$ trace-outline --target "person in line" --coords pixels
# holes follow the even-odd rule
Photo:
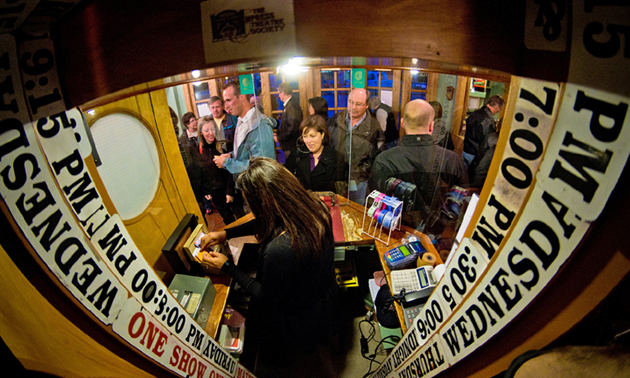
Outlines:
[[[197,135],[197,120],[193,112],[187,112],[182,117],[182,123],[184,127],[182,134],[178,139],[178,145],[182,159],[195,199],[199,207],[201,216],[206,224],[208,223],[205,217],[206,212],[205,203],[205,195],[211,191],[211,183],[204,171],[200,153],[199,153],[197,137],[189,138],[188,135]],[[174,126],[176,134],[178,130],[177,124],[178,120],[177,115],[172,111],[171,116]],[[188,125],[195,130],[194,133],[188,133]]]
[[[406,133],[402,138],[399,146],[384,151],[376,157],[369,181],[370,189],[387,192],[386,183],[389,178],[395,178],[416,185],[416,194],[411,219],[405,222],[410,226],[417,227],[423,222],[430,225],[442,205],[444,196],[443,189],[447,190],[454,185],[465,187],[468,183],[468,175],[461,158],[454,152],[434,144],[432,135],[434,126],[434,110],[429,103],[420,99],[412,101],[405,105],[401,122],[401,127],[405,129]]]
[[[237,175],[246,170],[249,164],[250,158],[257,157],[268,157],[274,159],[276,158],[273,139],[273,129],[276,123],[273,119],[257,111],[251,105],[247,96],[240,93],[240,88],[238,84],[231,82],[226,85],[223,91],[223,96],[225,104],[225,108],[230,114],[238,117],[238,122],[236,126],[233,151],[215,156],[214,161],[217,167],[227,169],[232,175]]]
[[[329,120],[328,125],[333,148],[340,154],[341,159],[340,163],[344,163],[349,166],[350,175],[348,185],[348,199],[363,205],[367,194],[367,181],[371,171],[373,163],[379,149],[384,142],[383,132],[377,120],[369,114],[368,109],[369,92],[363,88],[354,88],[349,96],[347,109],[337,113]],[[350,131],[352,137],[349,139]]]
[[[326,100],[322,97],[313,97],[308,100],[309,104],[309,114],[314,115],[316,114],[322,116],[327,123],[329,119],[328,112],[328,105]]]
[[[475,188],[482,188],[486,180],[498,141],[500,128],[503,120],[501,118],[497,124],[497,128],[491,127],[488,134],[488,147],[480,158],[474,158],[468,169],[468,173],[470,181],[470,187]]]
[[[220,144],[221,150],[224,154],[233,150],[235,127],[238,121],[237,117],[229,114],[226,114],[224,110],[224,103],[222,98],[218,96],[212,96],[208,103],[212,118],[213,121],[216,126],[216,138]]]
[[[291,151],[295,148],[296,142],[299,136],[299,128],[303,118],[303,114],[298,99],[294,99],[292,93],[292,88],[290,84],[285,82],[278,85],[277,89],[280,100],[283,102],[283,109],[277,138],[281,148],[284,152],[286,158],[290,155]]]
[[[184,130],[181,135],[179,139],[179,143],[183,145],[188,145],[194,150],[198,150],[198,126],[197,119],[194,113],[190,112],[186,112],[182,117],[182,123],[184,126]]]
[[[314,355],[318,345],[328,343],[335,331],[336,299],[338,290],[333,266],[334,254],[334,239],[332,229],[332,220],[327,206],[314,194],[305,190],[288,170],[275,160],[267,158],[254,158],[245,172],[238,177],[237,184],[242,190],[255,218],[249,222],[222,231],[209,233],[201,239],[201,251],[235,237],[255,234],[260,243],[257,277],[253,278],[231,263],[225,255],[215,252],[202,253],[203,262],[213,268],[228,274],[252,296],[246,320],[246,338],[240,362],[258,376],[266,376],[253,368],[253,361],[257,351],[258,357],[257,367],[267,366],[273,369],[301,368],[290,364],[301,355]],[[289,374],[285,376],[305,376]]]
[[[466,120],[466,128],[462,158],[467,170],[475,158],[481,159],[488,148],[488,136],[490,129],[496,129],[496,123],[493,116],[502,110],[505,101],[498,95],[493,95],[485,106],[473,112]]]
[[[224,110],[224,103],[222,98],[218,96],[212,96],[208,102],[208,106],[211,113],[211,118],[216,127],[216,139],[218,140],[219,144],[218,148],[220,153],[230,153],[233,149],[235,127],[238,121],[237,117],[226,113]],[[217,209],[213,202],[208,200],[204,200],[206,213],[210,214],[213,210]],[[201,132],[201,128],[199,124],[199,132]],[[203,139],[200,134],[200,140]],[[234,206],[232,202],[230,206]]]
[[[302,123],[300,127],[302,137],[302,143],[298,140],[297,147],[291,154],[285,165],[289,171],[293,173],[298,179],[305,189],[315,191],[335,191],[335,183],[338,179],[337,153],[329,144],[330,138],[327,126],[325,121],[320,115],[310,115]]]
[[[200,145],[201,156],[206,175],[210,181],[210,191],[204,195],[206,212],[212,206],[208,203],[214,204],[226,225],[232,223],[239,217],[244,215],[242,204],[242,197],[235,203],[236,194],[232,175],[227,171],[217,167],[213,160],[214,156],[220,155],[220,145],[216,137],[217,131],[216,125],[210,116],[204,116],[199,121],[199,129],[201,130]]]
[[[260,113],[264,113],[264,111],[263,106],[261,102],[260,97],[254,96],[256,95],[251,95],[250,100],[250,104],[251,106],[256,108]]]
[[[396,126],[396,120],[392,108],[388,105],[381,102],[380,98],[376,96],[372,96],[369,100],[370,112],[378,121],[384,134],[385,142],[383,149],[388,149],[397,145],[398,143],[399,132]]]

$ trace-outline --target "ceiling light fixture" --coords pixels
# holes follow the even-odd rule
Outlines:
[[[303,58],[301,57],[295,57],[290,59],[288,63],[277,68],[277,72],[280,73],[282,72],[289,76],[298,74],[302,72],[308,72],[308,67],[302,66]]]

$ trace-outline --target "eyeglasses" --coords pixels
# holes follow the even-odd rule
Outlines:
[[[357,105],[355,106],[359,107],[363,107],[368,105],[363,103],[357,102],[353,102],[352,100],[348,100],[348,104],[351,106]]]

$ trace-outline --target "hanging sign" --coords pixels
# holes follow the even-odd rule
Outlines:
[[[365,83],[366,74],[366,70],[364,69],[352,69],[352,87],[355,88],[366,88]]]
[[[252,79],[252,75],[239,75],[240,89],[240,93],[243,94],[254,94],[254,83]]]

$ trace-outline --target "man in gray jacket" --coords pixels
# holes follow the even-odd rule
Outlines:
[[[384,142],[384,135],[379,123],[368,111],[369,92],[362,88],[354,88],[349,97],[347,110],[336,113],[329,121],[328,125],[331,137],[331,144],[338,152],[341,159],[340,163],[349,165],[348,198],[353,201],[363,205],[367,194],[367,181],[371,171],[373,163],[379,149]]]

